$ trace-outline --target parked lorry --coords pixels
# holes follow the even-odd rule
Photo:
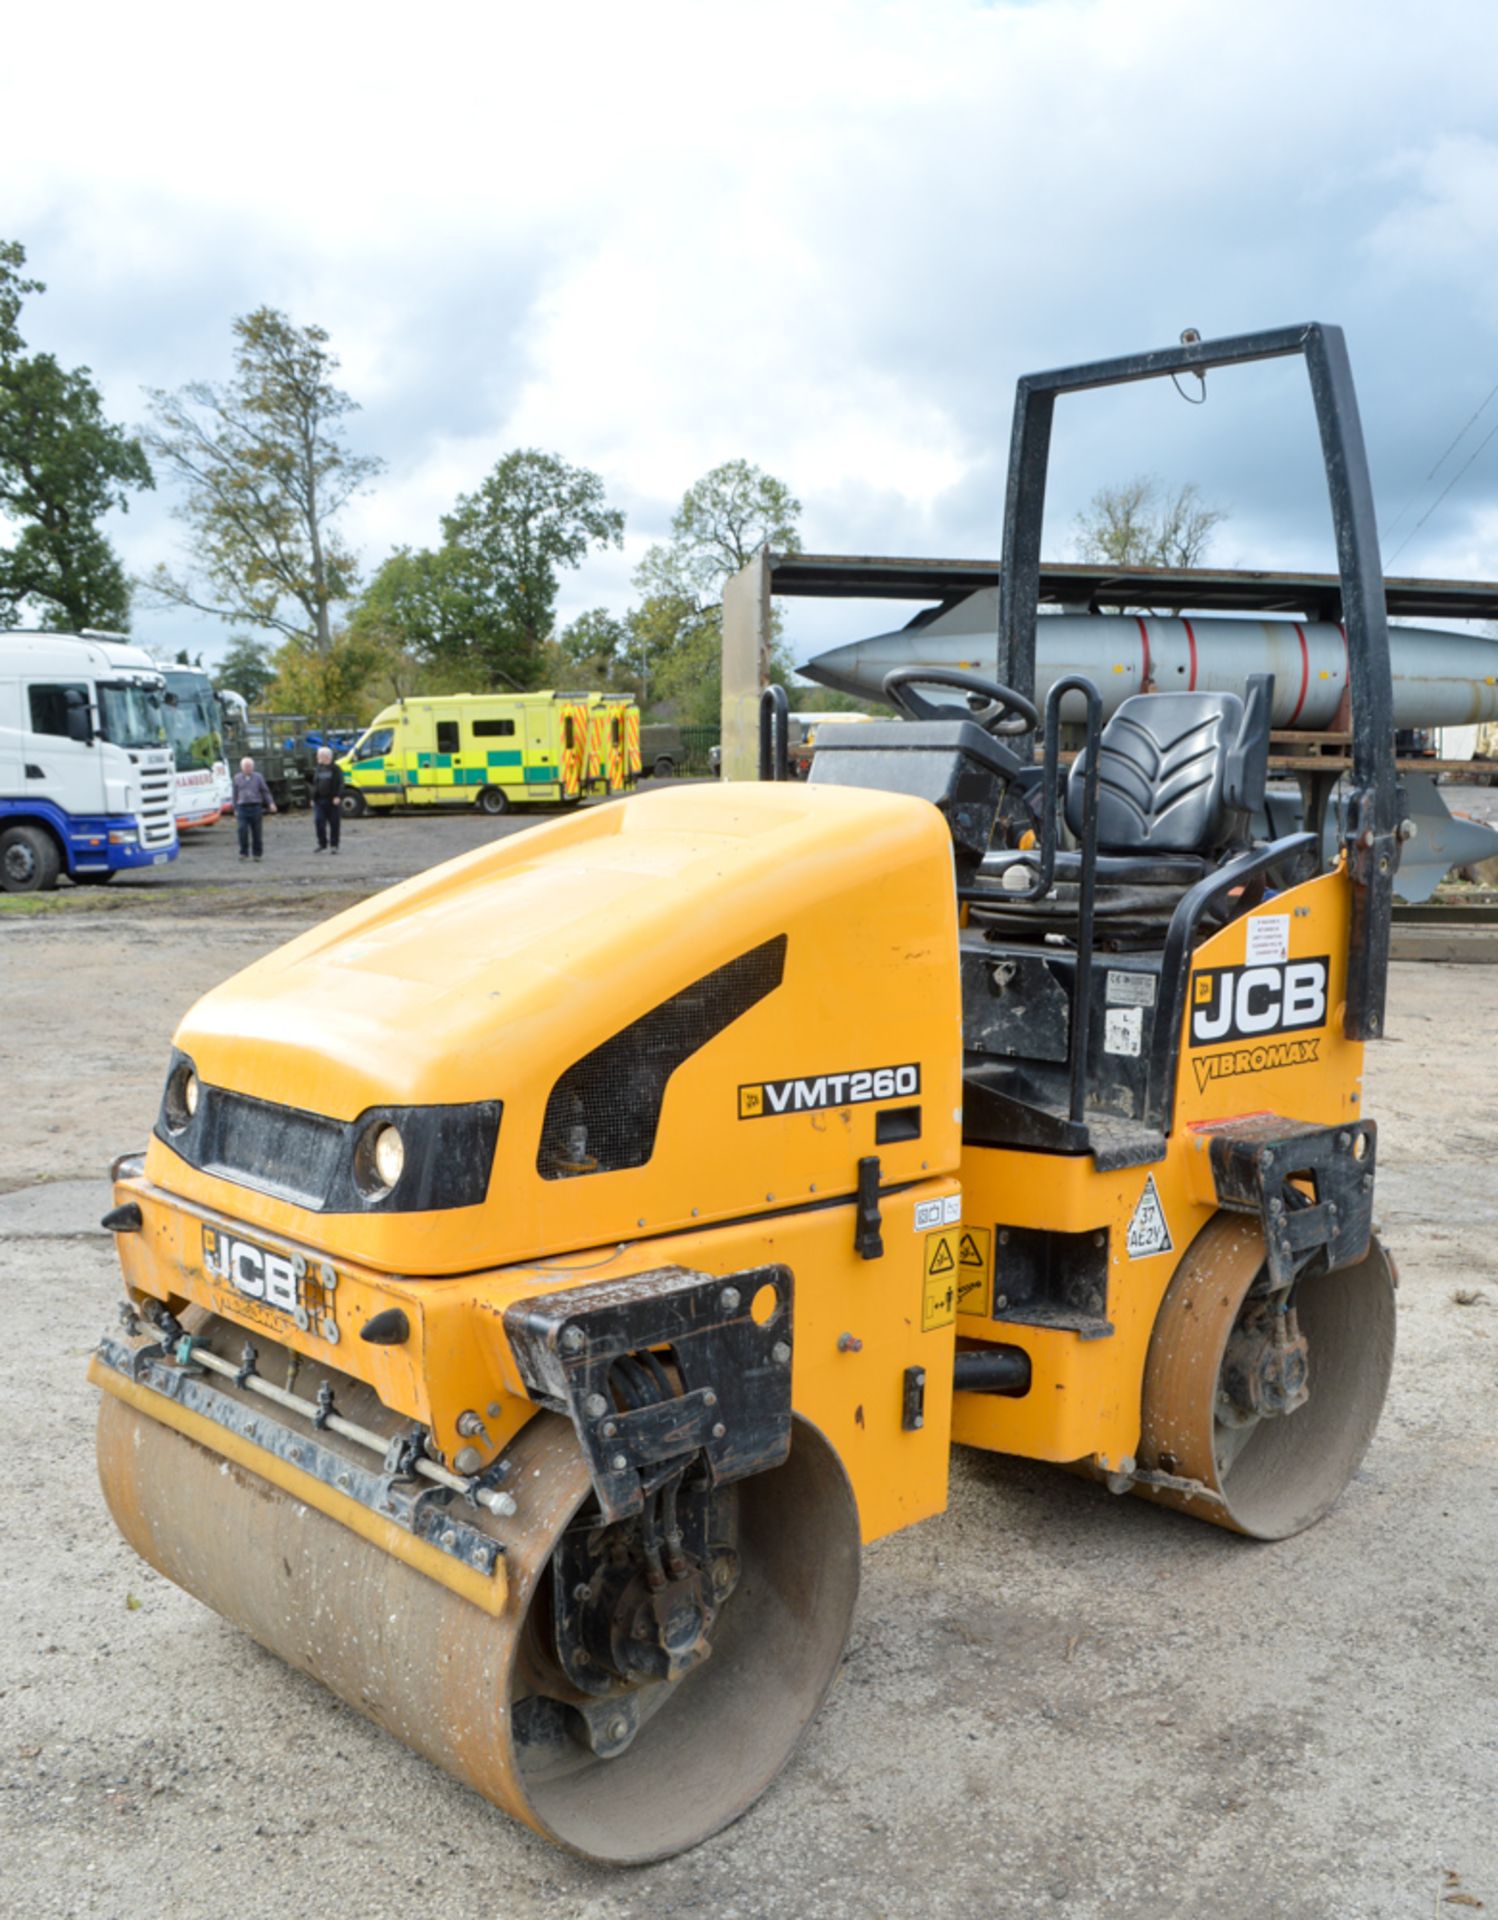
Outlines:
[[[406,699],[383,708],[341,762],[345,772],[344,811],[354,814],[403,806],[475,805],[485,814],[501,815],[515,805],[576,803],[589,788],[591,695],[548,692],[466,695]],[[600,706],[596,715],[603,779],[607,781],[610,726],[624,723]]]
[[[0,633],[0,889],[15,893],[51,890],[64,873],[80,884],[106,883],[122,868],[169,863],[178,856],[173,755],[167,739],[163,677],[145,652],[111,637],[40,632]]]

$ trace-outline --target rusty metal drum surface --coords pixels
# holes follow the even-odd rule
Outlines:
[[[1138,1494],[1259,1540],[1282,1539],[1311,1525],[1333,1505],[1362,1459],[1380,1417],[1392,1365],[1395,1331],[1394,1273],[1391,1261],[1375,1237],[1361,1263],[1297,1281],[1292,1298],[1309,1354],[1308,1398],[1292,1412],[1229,1423],[1219,1402],[1227,1345],[1265,1261],[1263,1230],[1251,1216],[1223,1212],[1208,1223],[1185,1255],[1158,1314],[1145,1373],[1139,1466],[1199,1485],[1204,1490],[1136,1484]]]
[[[574,1740],[533,1753],[514,1734],[514,1708],[542,1682],[551,1554],[561,1532],[590,1497],[589,1479],[569,1423],[547,1413],[532,1420],[511,1448],[515,1519],[481,1522],[503,1540],[510,1593],[503,1614],[491,1614],[208,1448],[106,1395],[99,1416],[100,1476],[113,1517],[132,1546],[160,1572],[398,1738],[551,1840],[602,1863],[644,1862],[689,1848],[742,1813],[774,1779],[827,1694],[846,1640],[857,1592],[860,1537],[853,1494],[837,1456],[816,1431],[798,1421],[789,1462],[739,1486],[740,1579],[714,1631],[712,1657],[674,1686],[659,1686],[635,1742],[613,1759],[601,1759]]]

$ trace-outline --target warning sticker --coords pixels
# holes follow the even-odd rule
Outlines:
[[[924,1244],[922,1330],[929,1331],[953,1323],[956,1313],[959,1242],[960,1236],[957,1228],[948,1228],[928,1236]]]
[[[1129,1226],[1127,1234],[1127,1252],[1131,1261],[1173,1251],[1173,1242],[1153,1174],[1149,1174]]]
[[[913,1228],[918,1232],[926,1231],[934,1227],[957,1224],[961,1217],[961,1195],[952,1195],[947,1197],[918,1202],[913,1209]]]
[[[989,1317],[992,1311],[992,1229],[967,1226],[959,1235],[957,1261],[958,1312]]]
[[[1285,963],[1288,959],[1290,915],[1286,914],[1261,914],[1247,919],[1246,928],[1245,961],[1246,966]]]
[[[1105,1012],[1104,1051],[1118,1055],[1140,1056],[1142,1049],[1143,1008],[1136,1006],[1108,1007]]]

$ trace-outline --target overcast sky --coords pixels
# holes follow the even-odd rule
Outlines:
[[[439,516],[509,448],[532,444],[596,469],[628,520],[627,545],[565,578],[561,615],[630,604],[630,570],[694,478],[740,455],[787,480],[802,500],[804,544],[822,552],[995,554],[1013,379],[1028,369],[1171,342],[1189,324],[1210,335],[1312,318],[1341,322],[1349,336],[1382,518],[1390,572],[1498,576],[1498,437],[1397,556],[1392,551],[1498,420],[1497,396],[1429,482],[1428,471],[1498,381],[1498,11],[1473,1],[1031,0],[1031,4],[801,0],[793,5],[348,6],[259,4],[10,10],[0,77],[0,237],[19,238],[48,290],[22,316],[30,344],[93,367],[114,418],[140,421],[144,389],[228,375],[231,318],[265,302],[329,329],[359,413],[350,437],[389,468],[347,523],[369,569],[395,544],[435,542]],[[1074,514],[1098,485],[1148,471],[1232,509],[1212,554],[1225,565],[1330,566],[1330,531],[1303,372],[1286,363],[1212,376],[1206,407],[1187,407],[1165,384],[1070,401],[1059,415],[1045,548],[1066,558]],[[177,534],[166,486],[109,528],[133,571],[173,557]],[[788,635],[799,654],[888,624],[879,610],[791,603]],[[219,647],[213,622],[141,612],[135,630],[148,645]]]

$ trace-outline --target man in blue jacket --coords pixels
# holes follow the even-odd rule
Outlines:
[[[253,758],[245,756],[233,781],[233,801],[238,834],[239,857],[246,860],[252,852],[256,862],[263,857],[262,821],[265,811],[273,813],[277,810],[271,793],[263,777],[256,768]]]

